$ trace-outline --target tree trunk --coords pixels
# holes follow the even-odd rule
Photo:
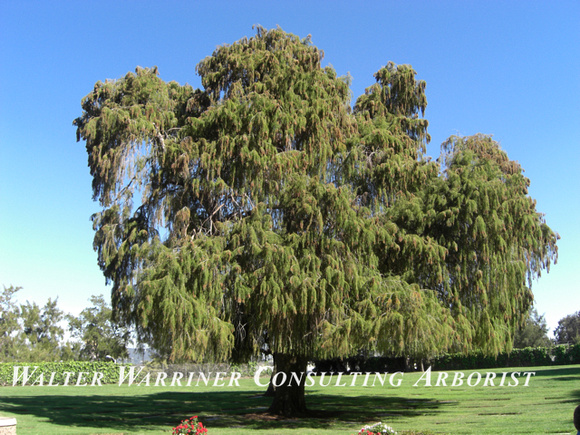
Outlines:
[[[305,390],[306,372],[308,360],[304,357],[287,354],[274,354],[274,361],[276,372],[272,378],[271,383],[275,388],[275,392],[273,401],[268,411],[273,414],[286,416],[287,417],[304,415],[307,411],[305,401]]]
[[[266,393],[263,395],[266,397],[275,397],[275,395],[276,387],[274,386],[273,379],[277,371],[276,369],[275,362],[274,365],[273,369],[268,386]]]

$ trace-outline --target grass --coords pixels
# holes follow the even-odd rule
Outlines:
[[[355,386],[350,386],[351,380],[346,377],[347,387],[335,387],[336,375],[328,388],[317,385],[307,388],[307,405],[318,412],[316,417],[303,419],[273,419],[263,414],[271,400],[261,396],[264,389],[255,385],[252,379],[242,379],[239,387],[157,387],[108,385],[100,387],[48,386],[0,387],[0,416],[16,417],[18,434],[170,434],[172,427],[191,415],[198,415],[209,429],[209,435],[244,434],[276,435],[293,434],[355,434],[363,425],[383,421],[400,432],[431,434],[546,434],[566,434],[573,433],[572,412],[580,402],[580,366],[546,367],[478,370],[484,376],[477,386],[469,387],[465,380],[474,371],[466,371],[463,386],[450,386],[455,372],[449,372],[446,386],[435,386],[439,373],[431,373],[431,386],[426,386],[426,377],[419,373],[405,373],[399,387],[390,385],[388,379],[382,387],[378,381],[372,386],[373,377],[363,386],[364,377],[359,376]],[[503,386],[498,386],[503,371],[535,372],[526,388],[524,377],[520,377],[518,387],[506,386],[513,379],[508,375]],[[486,372],[499,372],[494,381],[495,386],[483,386]],[[478,377],[473,374],[472,385]]]

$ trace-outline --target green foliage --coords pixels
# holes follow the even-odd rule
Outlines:
[[[64,318],[64,313],[57,306],[57,300],[53,300],[49,299],[43,308],[39,307],[36,303],[27,301],[20,309],[20,316],[22,321],[23,331],[23,337],[30,351],[30,355],[19,353],[17,357],[21,360],[54,361],[60,360],[62,355],[61,342],[64,337],[64,330],[59,324]]]
[[[22,374],[23,367],[28,366],[28,374],[30,377],[27,383],[29,385],[36,381],[39,376],[43,375],[43,384],[47,385],[52,377],[53,383],[63,385],[67,377],[67,372],[69,378],[68,385],[75,385],[78,380],[79,373],[84,373],[81,383],[86,383],[91,384],[95,372],[103,373],[103,377],[100,381],[102,384],[119,383],[119,365],[109,362],[90,362],[70,361],[68,362],[14,362],[0,363],[0,386],[14,385],[14,368],[19,367],[19,375]],[[22,378],[18,384],[22,386]],[[39,385],[38,382],[34,385]],[[54,377],[51,376],[55,373]]]
[[[75,350],[67,343],[63,343],[64,331],[60,324],[64,317],[63,311],[57,307],[57,300],[49,300],[42,308],[35,302],[23,304],[19,306],[12,300],[13,295],[21,288],[11,286],[4,289],[0,297],[0,361],[56,361],[69,360],[75,358]]]
[[[580,364],[580,345],[567,346],[562,344],[560,346],[516,349],[509,353],[501,353],[495,358],[486,356],[480,352],[476,352],[468,355],[457,354],[440,356],[432,361],[434,369],[438,370],[461,369],[472,369],[502,367],[526,367],[544,365],[557,365]]]
[[[544,347],[549,346],[551,342],[547,335],[548,329],[546,321],[543,315],[539,315],[536,309],[531,309],[529,316],[525,323],[521,328],[517,330],[514,339],[514,348],[539,347]]]
[[[555,330],[555,337],[556,343],[561,344],[580,344],[580,310],[559,320],[558,325]]]
[[[495,356],[486,354],[481,351],[474,351],[467,354],[458,353],[452,354],[444,354],[425,361],[425,367],[431,365],[434,370],[465,370],[487,368],[522,367],[580,364],[580,345],[561,345],[549,347],[530,347],[514,349],[510,352],[502,352]],[[366,357],[361,355],[342,359],[320,360],[316,362],[314,372],[347,372],[351,371],[366,372],[378,372],[413,371],[417,369],[413,364],[405,358],[383,357]]]
[[[428,187],[424,199],[428,204],[426,210],[431,219],[430,233],[447,251],[440,295],[446,299],[455,318],[467,320],[470,325],[477,324],[466,336],[475,349],[480,348],[486,353],[495,354],[512,348],[514,330],[524,323],[533,299],[531,288],[533,279],[540,276],[542,269],[548,270],[557,255],[556,241],[559,237],[548,228],[541,214],[535,210],[535,201],[527,195],[528,181],[518,163],[511,160],[489,136],[478,135],[466,138],[452,137],[442,145],[445,173]],[[430,285],[439,285],[431,277],[426,278],[431,281]]]
[[[427,132],[425,82],[416,80],[412,67],[390,63],[375,74],[376,81],[351,108],[348,80],[321,66],[322,52],[307,40],[281,31],[258,28],[256,36],[219,47],[197,66],[204,90],[161,81],[156,68],[139,69],[118,80],[98,83],[82,101],[83,114],[75,120],[78,139],[86,142],[94,194],[103,210],[93,216],[94,244],[104,276],[113,284],[113,310],[120,319],[136,324],[139,336],[172,360],[244,360],[261,351],[298,356],[300,360],[346,356],[365,348],[395,355],[430,357],[448,349],[466,351],[480,348],[488,356],[511,350],[514,331],[525,321],[532,301],[531,282],[556,259],[556,234],[547,226],[527,193],[528,179],[489,136],[451,137],[443,146],[444,157],[439,164],[422,155],[430,138]]]
[[[580,360],[580,344],[573,345],[558,345],[554,347],[553,353],[554,363],[559,365],[574,364],[578,363]]]
[[[508,363],[506,363],[506,367],[525,367],[547,365],[551,365],[553,352],[552,348],[542,347],[525,347],[527,348],[515,349],[507,356]]]
[[[17,335],[20,330],[20,326],[18,320],[20,314],[17,306],[12,299],[14,294],[22,288],[13,286],[7,287],[3,286],[3,290],[0,296],[0,361],[5,361],[11,359],[17,352],[18,344],[17,339]]]
[[[82,345],[79,351],[79,358],[85,360],[104,360],[108,356],[115,358],[128,358],[127,346],[130,340],[130,331],[125,327],[120,326],[113,321],[112,316],[112,309],[105,301],[103,295],[98,296],[92,296],[90,300],[93,306],[83,310],[77,318],[71,315],[66,316],[72,336],[80,340]]]

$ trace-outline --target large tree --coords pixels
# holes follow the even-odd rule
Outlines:
[[[119,318],[135,324],[140,335],[173,359],[244,359],[263,350],[272,352],[279,372],[305,372],[308,359],[344,356],[365,348],[395,355],[428,356],[449,348],[467,350],[478,346],[491,354],[510,348],[515,327],[525,320],[532,298],[530,282],[556,258],[556,235],[547,227],[527,193],[527,178],[490,137],[452,138],[444,145],[445,161],[440,164],[424,157],[427,134],[425,84],[410,66],[389,64],[375,74],[376,82],[350,107],[349,77],[339,77],[331,67],[321,67],[322,52],[309,42],[279,30],[257,29],[257,36],[220,47],[196,67],[204,89],[161,80],[156,69],[140,68],[120,79],[97,84],[82,101],[83,115],[75,120],[78,139],[86,141],[94,195],[103,209],[94,215],[95,245],[103,275],[112,283],[113,308]],[[270,411],[288,415],[305,411],[303,384],[278,387]]]

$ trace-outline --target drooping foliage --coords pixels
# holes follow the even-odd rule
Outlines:
[[[440,164],[424,157],[427,134],[425,82],[416,80],[412,67],[390,63],[375,75],[376,82],[351,107],[349,81],[321,63],[324,54],[309,41],[281,31],[258,28],[256,36],[220,47],[196,67],[204,88],[200,90],[159,79],[157,69],[140,68],[118,80],[98,83],[82,102],[83,115],[75,120],[78,139],[86,142],[94,196],[103,209],[93,217],[99,265],[113,288],[113,307],[119,318],[135,324],[141,336],[173,359],[244,359],[265,349],[275,354],[299,356],[299,360],[345,356],[363,347],[394,355],[433,355],[445,349],[483,348],[489,354],[510,348],[515,327],[525,320],[532,300],[531,281],[556,258],[556,236],[547,226],[527,193],[528,179],[490,137],[451,138],[443,146],[445,161]]]
[[[529,183],[518,163],[510,160],[490,136],[477,135],[466,138],[452,137],[442,145],[445,173],[427,191],[427,208],[434,215],[430,233],[447,250],[445,278],[441,293],[454,313],[462,313],[471,325],[478,325],[470,333],[471,344],[489,353],[496,354],[512,347],[514,330],[524,323],[533,300],[531,289],[533,279],[539,277],[543,269],[548,270],[557,253],[556,243],[558,237],[546,224],[542,215],[536,211],[534,200],[527,195]]]

